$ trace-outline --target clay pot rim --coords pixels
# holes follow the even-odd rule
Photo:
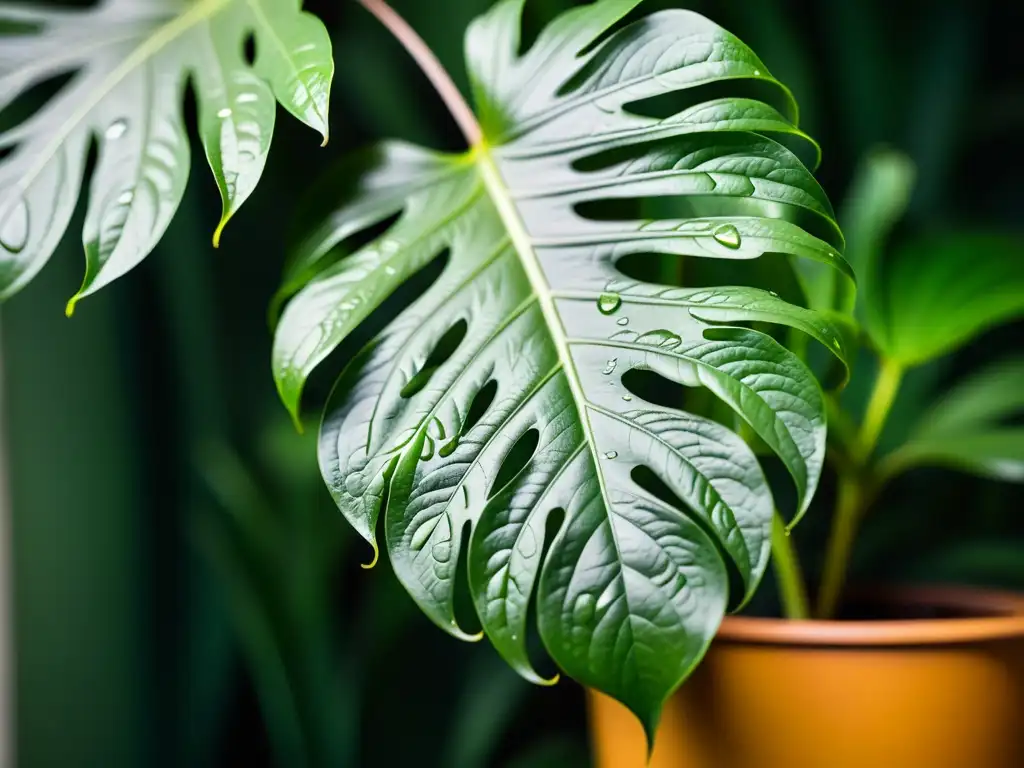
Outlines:
[[[1024,637],[1024,596],[1007,592],[959,587],[900,587],[867,591],[874,601],[890,604],[906,604],[955,609],[979,615],[956,618],[848,621],[797,620],[736,616],[726,617],[717,636],[717,641],[791,645],[840,646],[889,646],[954,644]]]

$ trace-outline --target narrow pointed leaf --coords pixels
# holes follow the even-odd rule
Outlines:
[[[321,471],[342,513],[376,550],[380,526],[391,562],[405,587],[432,621],[457,637],[477,639],[455,619],[460,553],[467,552],[469,586],[483,630],[505,659],[527,679],[546,682],[527,652],[526,637],[534,620],[554,662],[573,677],[628,704],[652,734],[665,699],[700,659],[725,613],[748,600],[767,566],[774,501],[754,453],[732,430],[706,418],[644,399],[628,382],[635,371],[714,392],[776,452],[795,480],[801,513],[818,483],[824,451],[825,419],[820,387],[799,359],[749,323],[796,327],[844,359],[840,332],[824,316],[761,290],[739,286],[697,288],[642,283],[618,271],[622,257],[730,259],[740,271],[746,261],[771,252],[848,271],[830,205],[806,167],[777,137],[817,150],[796,128],[793,99],[739,40],[702,17],[685,11],[661,12],[605,34],[637,1],[605,0],[578,7],[553,21],[524,54],[518,55],[521,0],[505,0],[470,27],[466,51],[486,140],[463,156],[448,156],[391,144],[376,149],[371,163],[300,247],[294,262],[315,265],[322,252],[374,222],[399,214],[384,234],[320,271],[286,306],[275,338],[274,373],[285,404],[295,413],[309,373],[404,282],[435,260],[445,259],[441,275],[344,369],[326,407],[320,438]],[[665,117],[644,116],[637,102],[675,92],[683,102]],[[643,218],[643,199],[672,197],[675,218]],[[725,93],[745,79],[764,99]],[[714,99],[698,86],[717,85]]]
[[[976,373],[937,401],[922,417],[907,441],[884,460],[890,471],[902,470],[917,465],[943,465],[1006,481],[1024,482],[1024,428],[1016,422],[1024,411],[1024,358],[1010,358],[996,363]]]

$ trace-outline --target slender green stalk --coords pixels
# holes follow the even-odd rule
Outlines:
[[[834,618],[844,584],[857,528],[864,511],[865,496],[859,475],[844,472],[840,475],[835,516],[828,541],[821,582],[817,598],[815,617],[822,619]]]
[[[899,362],[883,359],[851,456],[851,465],[840,467],[836,509],[829,540],[815,612],[816,618],[827,619],[834,618],[844,585],[857,529],[877,486],[877,481],[871,470],[870,461],[883,430],[899,389],[904,370]]]
[[[778,584],[784,616],[792,620],[802,620],[810,617],[809,605],[805,583],[795,549],[782,518],[777,511],[773,514],[772,537],[772,561]]]
[[[884,358],[880,362],[880,367],[873,391],[866,410],[859,437],[857,458],[862,465],[867,464],[881,434],[901,383],[904,370],[900,363]]]

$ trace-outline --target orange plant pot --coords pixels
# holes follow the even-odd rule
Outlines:
[[[900,615],[940,615],[952,617],[887,621],[793,621],[740,617],[727,618],[701,666],[666,704],[650,768],[1024,768],[1024,600],[1016,596],[967,590],[893,590],[881,602],[904,609]],[[602,694],[590,693],[589,704],[597,768],[645,768],[646,742],[639,722],[621,705]]]

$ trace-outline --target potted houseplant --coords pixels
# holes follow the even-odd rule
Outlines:
[[[851,259],[868,282],[857,301],[832,208],[797,156],[802,141],[790,95],[740,41],[701,17],[678,10],[618,24],[638,2],[597,2],[558,16],[531,44],[519,45],[520,1],[502,2],[470,28],[465,46],[478,109],[474,115],[418,36],[383,2],[363,0],[421,64],[465,134],[470,152],[450,157],[395,143],[376,147],[334,172],[316,197],[326,209],[314,214],[285,279],[286,305],[275,335],[274,368],[281,397],[294,415],[308,375],[402,283],[433,266],[432,282],[347,364],[328,401],[320,436],[321,471],[340,509],[377,552],[378,526],[397,574],[423,611],[450,634],[472,641],[485,635],[525,678],[548,684],[529,650],[530,614],[536,612],[542,644],[561,669],[591,688],[598,764],[604,768],[644,765],[653,739],[656,766],[1017,765],[1024,756],[1013,719],[1021,704],[1024,612],[1013,597],[955,592],[885,591],[866,604],[880,621],[834,622],[856,526],[885,482],[921,462],[953,463],[1012,480],[1021,470],[1020,431],[998,422],[1019,403],[1019,362],[982,374],[926,414],[907,442],[879,456],[875,448],[905,370],[947,352],[983,329],[1024,309],[1024,286],[1013,240],[985,235],[935,235],[892,263],[880,261],[880,239],[907,194],[909,170],[894,153],[874,156],[853,199]],[[830,454],[839,474],[837,509],[813,619],[788,530],[807,507],[824,464],[826,411],[833,425]],[[828,374],[809,337],[842,363],[861,348],[878,351],[877,381],[865,410],[845,410],[836,391],[822,396],[806,362]],[[699,663],[724,611],[740,609],[751,595],[772,549],[788,619],[728,618],[706,663],[668,704],[666,725],[657,732],[664,699]],[[787,523],[775,509],[767,482],[736,435],[781,462],[796,488],[795,513]],[[768,254],[784,254],[772,269],[794,277],[787,291],[732,286],[747,263]],[[733,260],[723,284],[692,276],[716,258]],[[477,621],[455,605],[466,574]],[[788,351],[771,336],[771,323],[790,327]],[[715,402],[682,395],[674,384],[713,392]],[[367,245],[348,245],[353,234],[377,226]],[[955,281],[968,265],[973,279]]]
[[[1012,236],[954,229],[905,238],[899,248],[886,247],[886,237],[907,202],[914,172],[908,158],[884,149],[866,157],[844,212],[847,252],[859,275],[858,300],[845,305],[856,323],[859,342],[872,358],[859,372],[875,378],[866,405],[830,397],[830,457],[837,478],[831,528],[815,603],[811,602],[792,548],[784,544],[774,552],[786,619],[729,617],[701,668],[671,703],[663,740],[656,745],[652,766],[856,766],[868,764],[911,766],[1019,765],[1024,751],[1018,725],[1024,694],[1024,601],[1014,595],[962,588],[880,586],[843,601],[845,576],[859,526],[888,484],[915,468],[934,465],[1013,483],[1024,479],[1024,430],[1010,422],[1024,407],[1024,360],[1011,357],[966,374],[950,388],[923,397],[910,427],[880,447],[879,443],[906,373],[955,350],[989,327],[1024,310],[1023,244]],[[644,736],[613,701],[597,695],[593,702],[600,765],[639,765],[644,761]]]
[[[534,40],[521,39],[522,0],[501,0],[467,31],[466,51],[476,110],[470,108],[425,44],[382,0],[360,0],[405,46],[438,91],[465,136],[468,151],[452,156],[392,141],[348,158],[316,192],[275,304],[274,377],[284,403],[296,418],[307,378],[335,351],[362,332],[372,340],[349,358],[327,402],[319,437],[320,470],[342,513],[378,554],[378,528],[398,578],[428,617],[452,635],[471,641],[485,636],[525,678],[546,685],[558,677],[538,646],[570,677],[625,704],[639,719],[640,748],[614,765],[646,758],[667,700],[702,660],[727,613],[740,611],[756,590],[773,554],[794,628],[808,611],[788,533],[810,505],[826,462],[828,421],[843,480],[838,526],[819,600],[823,616],[835,611],[852,531],[883,479],[924,459],[958,461],[1005,474],[1018,454],[977,457],[1018,439],[990,439],[983,427],[1003,412],[977,406],[978,387],[1012,400],[1004,373],[971,386],[948,430],[977,426],[973,448],[952,456],[940,420],[926,420],[916,440],[880,463],[872,452],[902,368],[942,351],[1018,308],[1019,286],[993,272],[998,311],[954,318],[956,330],[902,341],[888,324],[894,309],[922,306],[891,299],[879,286],[903,285],[894,276],[875,281],[871,246],[850,255],[871,286],[857,313],[844,241],[829,201],[811,173],[820,151],[798,127],[794,98],[744,43],[698,14],[677,10],[642,16],[639,0],[596,0],[555,17]],[[86,225],[88,275],[69,307],[133,267],[162,235],[182,194],[187,147],[177,106],[186,77],[197,77],[201,136],[224,199],[222,227],[251,192],[265,163],[276,101],[326,136],[331,57],[325,31],[288,1],[200,0],[168,18],[144,2],[130,16],[144,38],[126,59],[106,55],[85,62],[89,77],[0,141],[18,149],[0,160],[0,296],[18,290],[41,268],[71,216],[89,141],[102,143]],[[838,387],[865,333],[884,354],[877,394],[865,414],[846,418],[815,375]],[[84,15],[17,9],[14,21],[58,48],[92,24],[98,32],[136,0],[117,0]],[[133,97],[152,66],[178,75],[160,80],[161,97],[143,104]],[[778,503],[763,468],[774,460],[791,480],[791,504]],[[733,638],[743,639],[743,619],[727,623],[707,673],[713,677]],[[14,84],[22,91],[48,73],[31,71]],[[765,287],[781,271],[792,278],[785,286]]]

